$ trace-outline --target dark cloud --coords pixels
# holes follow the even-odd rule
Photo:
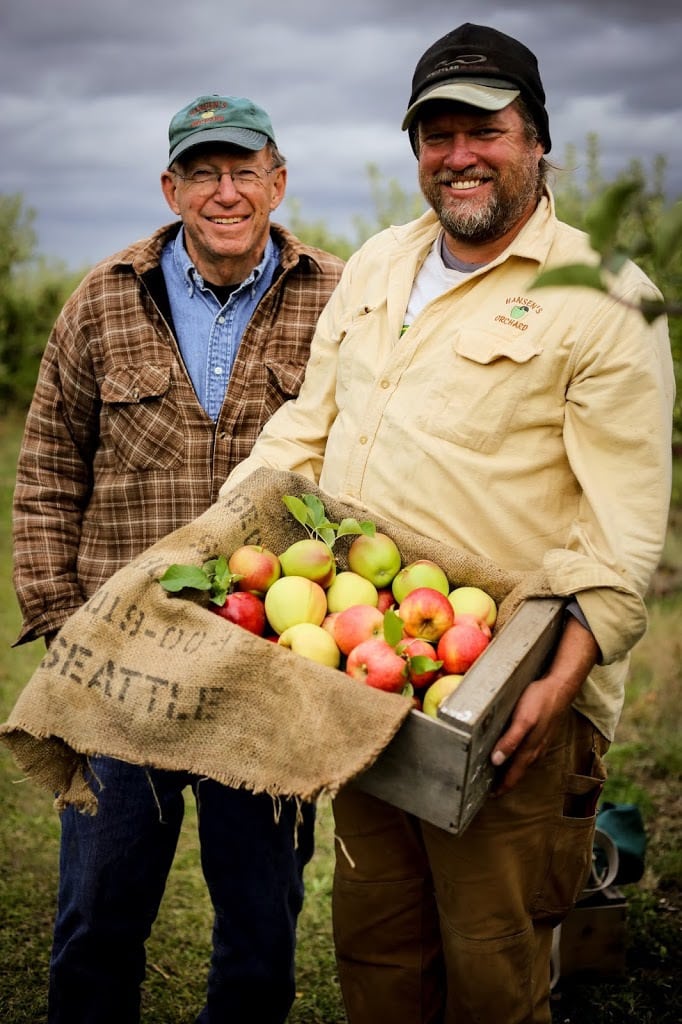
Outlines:
[[[37,212],[41,252],[78,267],[96,260],[172,218],[159,193],[158,176],[167,155],[167,125],[172,114],[196,94],[222,92],[252,96],[269,110],[290,169],[289,195],[297,199],[306,220],[323,220],[332,230],[352,235],[354,217],[373,211],[366,168],[370,162],[408,191],[416,191],[416,164],[400,127],[415,63],[426,47],[465,18],[496,27],[524,41],[538,56],[549,101],[555,161],[561,163],[570,144],[583,162],[587,136],[598,135],[603,174],[609,178],[626,169],[634,157],[650,168],[657,153],[667,157],[670,195],[682,195],[682,142],[679,131],[682,96],[679,67],[682,15],[660,0],[644,4],[617,0],[582,0],[554,5],[540,0],[479,0],[473,11],[443,0],[347,0],[343,3],[262,0],[255,6],[206,0],[193,4],[176,0],[58,0],[4,0],[0,28],[0,192],[20,192]]]

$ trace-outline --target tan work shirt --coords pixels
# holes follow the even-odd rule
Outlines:
[[[623,700],[627,653],[646,629],[645,593],[663,548],[670,494],[672,409],[675,383],[665,318],[648,327],[640,313],[593,289],[531,287],[535,275],[548,266],[594,260],[585,235],[556,219],[550,193],[503,255],[428,304],[400,336],[412,282],[440,228],[431,211],[415,222],[381,232],[352,257],[319,322],[299,398],[284,405],[266,425],[249,458],[231,473],[223,492],[260,465],[306,474],[327,492],[429,536],[482,555],[511,570],[544,567],[556,595],[575,594],[600,647],[604,664],[592,672],[575,703],[608,738],[612,738]],[[618,276],[617,291],[630,302],[661,296],[641,270],[629,262]]]

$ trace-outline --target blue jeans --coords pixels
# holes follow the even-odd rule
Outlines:
[[[195,1024],[239,1024],[252,1020],[264,1024],[283,1024],[293,1001],[296,924],[303,900],[303,868],[313,854],[315,806],[304,803],[297,836],[295,801],[283,800],[279,806],[269,797],[231,788],[186,773],[146,769],[109,758],[92,758],[92,786],[98,797],[98,814],[89,817],[69,807],[62,814],[59,899],[50,969],[48,1024],[137,1024],[140,1013],[140,987],[145,975],[145,944],[157,915],[178,840],[184,809],[183,789],[191,786],[197,802],[202,868],[214,909],[213,946],[205,1004]]]

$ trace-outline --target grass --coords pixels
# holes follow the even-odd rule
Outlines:
[[[646,871],[641,883],[624,888],[628,900],[627,965],[624,977],[574,977],[562,980],[553,1002],[554,1024],[597,1022],[601,1024],[676,1024],[682,1017],[680,922],[682,879],[680,777],[681,773],[682,657],[679,623],[682,619],[682,473],[678,465],[668,544],[649,604],[651,629],[635,650],[623,717],[608,759],[610,775],[605,798],[638,803],[645,818],[649,840]],[[22,778],[6,749],[0,745],[0,907],[0,1019],[6,1024],[39,1024],[44,1021],[47,971],[56,890],[59,825],[50,796]],[[179,847],[160,914],[148,944],[148,972],[143,993],[143,1024],[191,1024],[201,1004],[210,950],[211,910],[199,868],[194,804],[189,801]],[[330,920],[330,901],[333,864],[333,826],[328,801],[318,808],[317,851],[306,873],[306,900],[299,924],[298,993],[288,1024],[344,1024],[345,1019],[335,972]],[[18,416],[0,418],[0,567],[0,720],[4,720],[42,653],[41,643],[11,648],[19,627],[19,615],[11,584],[10,505],[21,422]]]

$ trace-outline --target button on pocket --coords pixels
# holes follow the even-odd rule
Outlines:
[[[145,365],[123,367],[106,375],[102,383],[101,394],[103,402],[102,421],[102,433],[103,449],[112,451],[116,469],[123,472],[159,469],[168,469],[182,462],[184,451],[184,440],[179,411],[169,397],[172,387],[171,366]]]

